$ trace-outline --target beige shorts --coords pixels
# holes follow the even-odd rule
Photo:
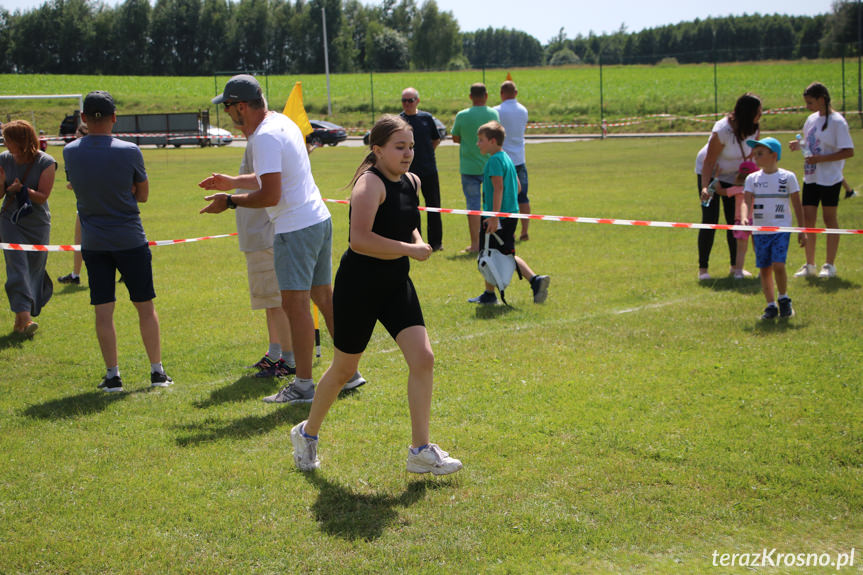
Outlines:
[[[273,248],[251,252],[244,252],[246,257],[248,281],[250,294],[251,308],[255,310],[281,307],[281,294],[279,289],[274,267]]]

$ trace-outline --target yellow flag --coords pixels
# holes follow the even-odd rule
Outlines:
[[[506,78],[507,81],[512,81],[512,78],[511,73],[508,72]]]
[[[313,129],[310,123],[303,104],[302,91],[302,83],[297,81],[287,100],[283,113],[295,122],[300,129],[304,137],[313,132]]]

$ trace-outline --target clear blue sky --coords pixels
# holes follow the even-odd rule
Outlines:
[[[713,16],[741,15],[745,13],[805,15],[813,15],[831,12],[831,0],[763,0],[756,2],[749,0],[721,0],[710,2],[690,0],[601,0],[595,4],[584,0],[491,0],[487,2],[479,0],[436,0],[440,9],[452,12],[465,32],[489,27],[518,29],[533,35],[544,45],[563,27],[568,37],[573,38],[579,34],[587,35],[591,31],[597,34],[616,31],[623,24],[632,31]]]
[[[831,0],[762,0],[756,3],[749,0],[720,0],[712,3],[687,0],[604,0],[595,4],[581,0],[436,0],[440,9],[453,12],[463,32],[489,27],[518,29],[534,35],[543,45],[563,27],[567,36],[572,38],[579,34],[613,32],[623,24],[631,31],[712,16],[741,15],[745,13],[809,15],[831,12]],[[7,10],[28,9],[42,5],[45,0],[1,0],[0,4]],[[364,0],[368,4],[379,4],[381,2]],[[115,0],[107,0],[108,4],[117,4]],[[424,0],[415,0],[420,6]]]

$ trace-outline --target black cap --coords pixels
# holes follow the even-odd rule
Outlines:
[[[223,94],[212,99],[212,104],[220,104],[224,102],[245,102],[257,100],[262,98],[262,91],[260,85],[256,79],[250,75],[243,74],[232,77],[226,84]]]
[[[82,113],[90,117],[96,119],[111,116],[115,111],[115,104],[111,95],[105,91],[93,91],[88,93],[84,100]]]

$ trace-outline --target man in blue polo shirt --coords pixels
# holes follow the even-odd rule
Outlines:
[[[118,364],[117,340],[113,317],[115,302],[116,271],[120,272],[139,317],[140,332],[150,362],[151,386],[165,388],[174,382],[165,372],[161,362],[160,325],[153,301],[155,297],[150,251],[140,217],[138,204],[148,201],[149,185],[141,151],[136,145],[114,138],[111,134],[116,117],[114,100],[108,92],[94,91],[87,95],[83,104],[82,119],[89,127],[89,134],[66,145],[63,152],[67,177],[76,196],[82,234],[81,244],[83,259],[88,271],[91,302],[95,311],[97,337],[108,372],[98,387],[107,392],[124,391]]]

